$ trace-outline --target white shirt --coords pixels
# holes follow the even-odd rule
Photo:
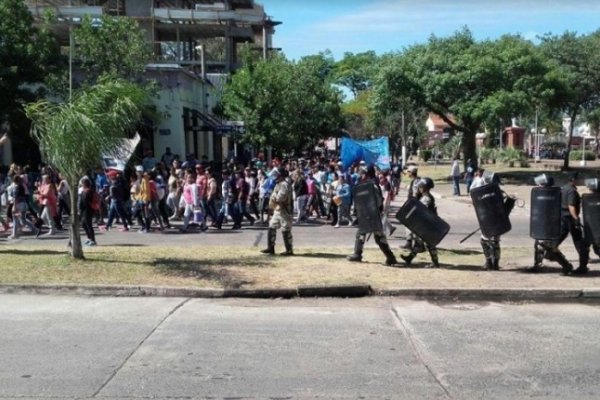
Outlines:
[[[453,177],[458,176],[460,176],[460,167],[459,162],[458,160],[454,160],[451,167],[451,174]]]

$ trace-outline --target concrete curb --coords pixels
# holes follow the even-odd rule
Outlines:
[[[383,288],[374,290],[374,294],[380,296],[408,297],[420,299],[450,299],[520,301],[529,300],[535,301],[570,300],[580,299],[584,297],[584,291],[589,290],[589,298],[594,298],[594,294],[600,299],[600,289],[577,289],[543,288],[537,289],[525,288],[521,289],[515,288],[498,289],[476,288],[454,288],[450,289],[440,288]]]
[[[600,288],[567,289],[557,288],[540,288],[536,289],[528,288],[519,289],[515,288],[497,289],[475,288],[373,288],[367,284],[316,286],[301,286],[297,288],[220,289],[180,287],[167,287],[108,285],[45,284],[0,284],[0,294],[33,294],[56,295],[95,296],[128,297],[174,297],[197,298],[253,298],[262,299],[306,297],[332,297],[343,298],[372,296],[391,297],[400,297],[433,300],[476,300],[507,301],[557,301],[596,300],[600,299]]]

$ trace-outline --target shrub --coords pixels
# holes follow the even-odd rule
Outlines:
[[[495,161],[497,157],[497,150],[492,148],[483,148],[480,150],[480,154],[481,162],[484,163],[487,161]]]
[[[428,149],[426,150],[421,150],[420,154],[423,161],[426,162],[430,159],[431,159],[432,154],[432,150]]]
[[[515,148],[505,148],[499,152],[498,158],[504,163],[513,164],[522,160],[526,160],[526,156],[522,151]]]
[[[572,150],[570,153],[569,159],[573,161],[582,160],[583,154],[582,155],[582,150]],[[585,153],[585,160],[588,161],[592,161],[596,160],[596,154],[592,151],[586,150]]]

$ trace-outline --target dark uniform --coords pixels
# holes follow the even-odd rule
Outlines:
[[[579,256],[579,270],[583,270],[587,269],[589,254],[588,248],[583,238],[583,232],[581,223],[579,218],[581,207],[581,198],[574,183],[577,178],[574,173],[570,178],[570,182],[561,188],[561,207],[562,211],[561,224],[561,234],[559,244],[563,242],[570,233],[574,244]],[[575,215],[572,214],[569,207],[573,207]]]
[[[598,178],[594,178],[585,181],[586,185],[591,192],[585,196],[587,201],[582,200],[582,203],[584,228],[584,237],[586,244],[586,252],[589,252],[590,246],[596,255],[600,257],[600,237],[599,233],[600,217],[598,211],[600,203],[599,180]],[[579,273],[584,274],[588,272],[587,267],[586,269],[576,271]]]
[[[438,254],[436,246],[431,246],[416,235],[412,234],[412,246],[408,255],[401,255],[401,258],[409,265],[417,254],[424,251],[427,249],[433,262],[425,267],[429,268],[439,268]],[[419,190],[419,201],[431,211],[437,215],[437,209],[435,203],[435,199],[429,191],[433,186],[433,181],[429,178],[424,178],[417,182],[417,187]]]
[[[366,234],[373,234],[375,241],[386,257],[385,263],[391,266],[397,264],[397,261],[388,244],[385,234],[381,225],[375,230],[365,230],[361,228],[360,217],[359,218],[359,227],[356,233],[354,251],[351,255],[347,257],[347,261],[362,262],[362,255]],[[371,166],[367,169],[362,169],[360,180],[362,182],[368,182],[374,186],[372,192],[376,198],[371,200],[375,200],[364,204],[372,204],[378,208],[379,213],[381,213],[383,209],[383,198],[379,185],[375,181],[374,170]],[[364,203],[356,201],[355,207],[362,207]],[[356,186],[353,190],[353,198],[355,192]]]
[[[558,246],[559,242],[555,240],[541,240],[535,239],[534,246],[534,266],[528,269],[529,272],[540,272],[543,267],[543,260],[545,259],[557,262],[561,265],[564,274],[568,274],[573,270],[573,266],[569,262],[565,256],[560,250]],[[536,185],[544,187],[554,187],[554,179],[543,174],[538,178],[542,179],[538,182],[536,179]]]
[[[420,194],[418,190],[418,184],[421,178],[418,175],[418,169],[414,166],[409,166],[407,169],[410,179],[411,179],[407,189],[407,201],[413,198],[420,199]],[[414,244],[414,236],[412,232],[406,227],[406,243],[400,248],[408,249],[412,249]]]

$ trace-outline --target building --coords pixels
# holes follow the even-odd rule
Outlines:
[[[85,15],[96,17],[107,15],[122,16],[136,19],[145,32],[148,43],[153,49],[155,60],[147,68],[147,76],[157,80],[161,88],[156,105],[159,112],[166,117],[155,123],[142,133],[142,151],[151,150],[159,157],[170,146],[173,152],[182,156],[192,153],[198,158],[205,154],[211,160],[220,160],[235,147],[235,135],[231,135],[231,125],[218,120],[213,114],[213,109],[219,100],[220,92],[227,75],[239,67],[238,50],[245,43],[253,44],[266,57],[272,46],[274,27],[281,23],[272,20],[265,12],[263,6],[250,0],[26,0],[33,17],[40,18],[51,10],[56,16],[58,22],[51,28],[63,46],[67,47],[69,43],[69,25],[77,22]]]
[[[433,146],[439,143],[444,144],[453,135],[454,131],[452,127],[438,115],[430,112],[428,118],[426,122],[427,130],[427,136],[424,143],[428,146]],[[450,115],[448,117],[451,121],[455,122],[454,116]]]

